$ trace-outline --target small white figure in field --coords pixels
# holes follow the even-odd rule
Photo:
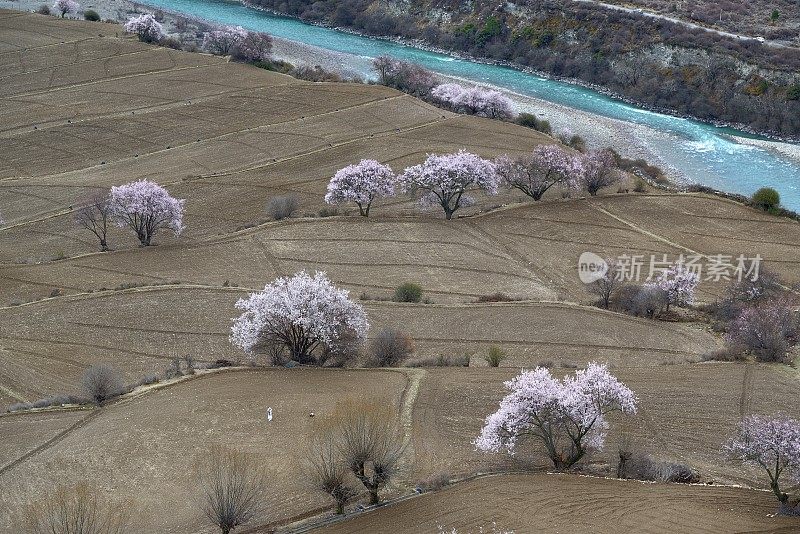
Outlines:
[[[309,417],[314,417],[315,415],[315,413],[314,412],[310,412],[309,415]]]
[[[271,422],[273,418],[273,412],[271,407],[268,407],[267,414],[267,418],[269,422]]]

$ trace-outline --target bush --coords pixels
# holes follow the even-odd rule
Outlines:
[[[408,367],[469,367],[470,361],[470,354],[464,354],[459,356],[448,356],[440,355],[421,358],[410,361],[405,365]]]
[[[50,15],[51,13],[49,6],[45,4],[42,4],[37,8],[36,13],[44,15]]]
[[[728,346],[731,350],[739,350],[750,353],[758,360],[764,362],[787,362],[790,347],[794,345],[800,332],[800,326],[798,318],[791,305],[785,302],[777,301],[744,309],[738,317],[730,324],[728,333],[725,338]]]
[[[26,402],[16,403],[10,406],[7,410],[7,412],[12,412],[50,407],[58,407],[66,405],[79,404],[85,404],[87,400],[81,397],[73,395],[57,395],[44,398],[31,402]]]
[[[92,366],[84,373],[81,383],[84,393],[95,403],[99,405],[106,401],[119,395],[124,392],[124,386],[121,375],[117,369],[107,365],[101,364]]]
[[[269,200],[266,210],[268,215],[275,220],[280,220],[291,217],[291,216],[299,207],[299,199],[297,195],[293,194],[289,194],[290,195],[276,196]]]
[[[416,491],[419,493],[430,491],[436,491],[450,485],[452,479],[449,473],[441,472],[421,481],[416,484]]]
[[[507,356],[503,350],[499,347],[495,346],[491,346],[489,349],[487,354],[484,358],[487,363],[491,367],[499,367],[500,364]]]
[[[413,342],[411,338],[403,332],[394,329],[386,328],[381,331],[372,341],[369,346],[369,355],[366,364],[369,367],[393,367],[397,366],[405,360],[414,350]]]
[[[621,478],[659,482],[682,483],[688,484],[698,482],[700,478],[696,471],[687,465],[657,460],[646,454],[634,450],[625,439],[620,446],[618,452],[619,457],[616,477]]]
[[[518,114],[516,121],[517,124],[550,135],[552,132],[552,127],[548,121],[540,119],[531,113],[523,113]]]
[[[752,197],[752,201],[755,206],[766,211],[778,208],[780,204],[780,195],[774,188],[764,187],[755,192]]]
[[[479,296],[476,300],[477,303],[509,302],[517,301],[521,299],[515,298],[501,292],[497,292],[492,294]]]
[[[128,521],[133,512],[130,509],[129,503],[123,503],[106,501],[103,494],[99,490],[84,483],[73,486],[60,486],[54,490],[50,490],[25,506],[23,514],[25,528],[18,531],[33,534],[72,533],[79,534],[121,534],[128,531]]]
[[[423,290],[419,285],[412,283],[404,283],[395,290],[393,301],[402,302],[419,303],[422,299]]]
[[[637,179],[635,185],[633,189],[633,191],[639,193],[643,193],[647,191],[646,183],[645,181],[641,179]]]
[[[657,287],[637,285],[628,285],[620,288],[613,302],[612,307],[617,310],[628,314],[640,317],[655,318],[659,316],[666,305],[667,301],[665,292]]]
[[[85,11],[84,12],[84,16],[85,20],[90,21],[97,22],[101,20],[100,16],[96,11],[89,9]]]

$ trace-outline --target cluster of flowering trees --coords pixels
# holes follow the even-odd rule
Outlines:
[[[501,402],[498,410],[487,417],[480,436],[474,441],[476,448],[484,451],[497,452],[503,449],[512,455],[520,438],[530,437],[540,441],[556,469],[566,469],[578,462],[588,451],[602,449],[609,424],[605,418],[609,413],[617,411],[627,414],[635,414],[637,401],[635,394],[610,373],[606,365],[591,363],[586,368],[560,380],[554,378],[547,368],[538,367],[532,371],[525,372],[505,383],[508,394]]]
[[[135,232],[142,246],[149,246],[153,238],[160,229],[171,229],[177,237],[183,230],[183,216],[185,200],[173,198],[167,190],[155,183],[146,179],[111,188],[110,192],[102,192],[94,194],[83,207],[76,212],[76,224],[92,232],[99,239],[101,251],[108,251],[107,235],[109,223],[113,222],[120,227],[127,227]]]
[[[508,120],[514,117],[513,105],[510,99],[498,91],[481,87],[464,87],[455,83],[447,83],[435,86],[431,92],[432,99],[439,105],[455,112],[483,116],[496,119]]]
[[[165,33],[161,24],[155,18],[152,14],[147,13],[132,17],[127,21],[123,27],[125,32],[137,35],[141,42],[152,43],[159,42],[165,37]]]
[[[785,474],[800,484],[800,421],[784,416],[769,417],[758,415],[752,415],[745,418],[740,422],[734,435],[725,444],[723,449],[730,457],[747,465],[763,469],[768,475],[771,489],[783,507],[788,505],[789,496],[780,488],[781,475]]]
[[[62,18],[67,14],[77,13],[81,6],[74,0],[55,0],[52,9],[60,14]]]
[[[374,199],[394,195],[396,190],[420,197],[420,204],[424,207],[435,205],[441,206],[447,219],[451,219],[453,215],[459,208],[473,204],[473,199],[465,193],[472,189],[482,189],[492,195],[497,193],[499,180],[493,163],[463,150],[457,153],[444,155],[431,155],[421,164],[407,168],[397,177],[390,168],[373,160],[363,160],[358,164],[347,167],[337,172],[330,182],[325,199],[330,204],[353,202],[358,205],[361,215],[368,216],[370,207]]]
[[[247,61],[263,61],[269,58],[272,48],[272,38],[268,34],[248,31],[239,26],[229,27],[204,33],[203,49],[212,54],[224,56],[230,56]]]
[[[613,165],[613,157],[603,152],[585,154],[573,153],[558,145],[538,146],[530,155],[515,157],[503,156],[492,162],[465,151],[443,155],[431,155],[421,164],[409,167],[396,177],[391,168],[374,160],[367,159],[339,170],[329,183],[325,201],[330,204],[356,203],[362,216],[367,216],[374,200],[393,196],[398,191],[418,197],[421,207],[441,206],[448,220],[460,208],[472,205],[475,201],[467,192],[471,190],[481,190],[490,195],[496,195],[501,185],[517,189],[538,201],[553,185],[560,184],[574,190],[584,189],[596,195],[601,179],[606,185],[617,178]]]
[[[312,276],[302,271],[289,278],[279,278],[260,291],[238,301],[235,306],[244,312],[233,321],[230,342],[251,354],[279,349],[287,350],[291,359],[301,363],[322,364],[365,339],[369,326],[363,307],[349,298],[349,292],[335,287],[322,271]]]

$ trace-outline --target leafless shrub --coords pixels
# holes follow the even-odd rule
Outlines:
[[[164,372],[164,378],[168,380],[174,378],[182,376],[181,361],[180,357],[173,357],[170,363],[167,367]]]
[[[85,371],[81,383],[83,392],[95,403],[99,405],[108,400],[121,394],[125,390],[121,375],[117,369],[108,365],[102,364],[92,366]]]
[[[639,452],[629,439],[623,439],[618,450],[618,458],[617,477],[649,481],[679,483],[695,483],[699,481],[699,476],[690,466],[653,459],[650,455]]]
[[[482,295],[477,298],[475,302],[480,303],[507,302],[519,301],[521,299],[513,297],[501,292],[497,292],[492,294],[486,295]]]
[[[218,445],[213,445],[201,464],[197,477],[198,483],[203,492],[201,509],[210,522],[219,528],[223,534],[227,534],[235,528],[247,523],[256,517],[264,508],[261,498],[266,486],[264,473],[258,458],[235,449],[226,448]]]
[[[338,449],[345,464],[369,492],[371,504],[379,504],[379,491],[396,475],[402,451],[402,437],[395,425],[394,415],[385,403],[369,402],[342,402],[337,405],[329,424],[336,437]]]
[[[618,279],[617,276],[618,272],[616,260],[609,258],[605,260],[609,268],[602,277],[588,285],[587,290],[592,294],[598,297],[599,303],[604,309],[609,309],[613,296],[618,292],[625,282]]]
[[[56,395],[54,396],[47,397],[31,402],[22,402],[13,404],[7,408],[7,412],[12,412],[50,407],[56,407],[75,404],[83,404],[87,403],[87,399],[74,395]]]
[[[414,350],[413,340],[406,333],[390,328],[384,328],[370,343],[368,349],[369,353],[366,366],[371,367],[393,367],[397,366],[405,360]]]
[[[471,358],[469,354],[462,354],[464,355],[452,356],[447,356],[443,355],[424,357],[411,360],[406,363],[406,367],[469,367],[470,360]]]
[[[417,483],[416,488],[418,492],[436,491],[450,485],[452,479],[450,474],[445,472],[440,472],[432,476]]]
[[[101,500],[99,492],[86,484],[80,484],[72,487],[60,486],[25,508],[24,514],[25,532],[33,534],[120,534],[125,531],[131,507],[108,503]]]
[[[616,296],[612,303],[612,307],[622,312],[639,317],[656,318],[661,314],[667,303],[666,295],[664,291],[656,287],[637,285],[627,285],[622,287],[617,291]]]
[[[332,428],[326,428],[312,439],[309,451],[307,456],[308,464],[307,474],[314,489],[324,492],[332,498],[336,504],[336,514],[343,514],[346,503],[358,493],[349,483],[350,471],[341,456],[337,441],[337,437]]]
[[[762,269],[759,273],[758,277],[755,281],[750,277],[745,277],[741,280],[735,280],[730,283],[721,299],[708,307],[708,311],[719,321],[727,322],[736,319],[741,313],[747,307],[772,301],[785,295],[780,276],[766,269]]]
[[[729,325],[729,331],[725,339],[730,350],[738,350],[752,354],[758,361],[771,362],[783,362],[787,360],[790,347],[796,342],[800,331],[800,321],[797,314],[787,302],[780,300],[744,309],[736,319]]]
[[[280,220],[291,217],[291,216],[299,207],[299,199],[297,195],[293,194],[277,196],[270,199],[267,205],[267,213],[273,220]]]
[[[90,231],[98,238],[100,246],[100,250],[104,252],[109,250],[107,243],[107,234],[110,218],[111,220],[111,206],[109,200],[109,192],[105,190],[97,192],[87,199],[84,206],[77,211],[75,218],[76,225]]]
[[[566,369],[577,369],[578,365],[573,362],[565,361],[561,361],[560,363],[560,367]]]
[[[747,359],[745,352],[740,347],[734,346],[729,346],[722,349],[715,350],[707,353],[702,356],[702,361],[721,361],[725,362],[742,361]]]

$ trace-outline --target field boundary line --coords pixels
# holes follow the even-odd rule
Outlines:
[[[13,469],[33,457],[41,453],[55,445],[64,439],[72,433],[86,425],[99,415],[100,410],[93,410],[84,417],[80,419],[65,429],[49,439],[42,444],[24,454],[20,457],[5,465],[0,468],[0,476]]]

